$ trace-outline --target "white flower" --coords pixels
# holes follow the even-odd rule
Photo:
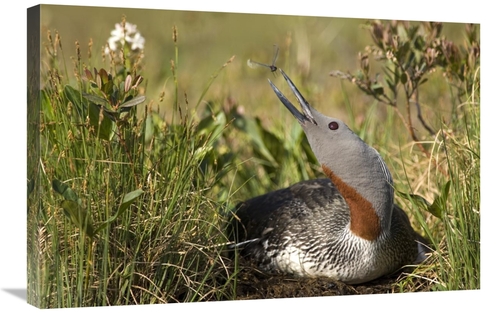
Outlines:
[[[143,50],[145,42],[145,38],[141,36],[140,32],[137,29],[137,25],[126,22],[123,28],[121,23],[115,23],[115,29],[111,31],[111,36],[108,40],[109,49],[107,46],[105,52],[109,55],[109,50],[116,51],[121,47],[122,47],[126,44],[130,45],[130,49],[133,51],[138,50]]]
[[[138,49],[142,50],[144,48],[145,38],[141,36],[139,32],[136,32],[134,36],[130,42],[131,44],[131,49],[134,50]]]

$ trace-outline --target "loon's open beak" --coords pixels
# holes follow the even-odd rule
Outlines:
[[[301,94],[297,88],[291,80],[286,74],[283,70],[279,69],[279,70],[287,82],[289,86],[298,100],[304,113],[301,113],[283,94],[272,82],[272,81],[268,79],[271,86],[276,94],[280,100],[286,107],[303,126],[306,121],[313,123],[317,126],[317,124],[311,112],[311,107]]]

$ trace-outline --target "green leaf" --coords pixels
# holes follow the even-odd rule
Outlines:
[[[429,208],[429,212],[435,216],[441,219],[442,219],[443,215],[446,210],[446,205],[449,193],[449,190],[451,185],[451,181],[448,181],[441,189],[441,194],[437,197]]]
[[[99,75],[103,84],[105,84],[109,81],[109,77],[108,74],[105,69],[101,68],[99,71]]]
[[[95,231],[95,233],[96,233],[103,229],[107,225],[115,220],[121,215],[125,212],[126,208],[127,210],[136,198],[137,198],[145,192],[141,189],[138,189],[128,193],[124,196],[116,214],[110,218],[99,225]]]
[[[112,93],[114,85],[112,80],[109,80],[103,85],[101,90],[107,95],[109,96]]]
[[[429,212],[437,218],[442,219],[446,208],[446,204],[448,197],[451,181],[448,181],[441,189],[441,194],[435,198],[434,202],[431,204],[426,200],[422,197],[418,195],[403,193],[396,190],[396,193],[403,198],[409,200],[414,204],[423,209]]]
[[[216,115],[210,115],[201,120],[197,127],[197,134],[209,136],[206,144],[211,145],[221,136],[223,130],[226,125],[227,121],[226,117],[223,111],[219,111]]]
[[[419,86],[423,84],[429,80],[427,78],[423,78],[423,79],[419,81]]]
[[[255,152],[259,154],[270,163],[274,166],[277,166],[277,162],[267,147],[264,142],[262,128],[256,120],[255,118],[249,118],[245,116],[239,116],[234,123],[235,126],[247,134],[251,140],[253,147]]]
[[[65,200],[62,201],[60,205],[63,209],[64,214],[69,218],[74,225],[85,232],[89,237],[93,237],[94,233],[91,216],[87,214],[87,212],[82,206],[82,201],[77,195],[67,184],[60,181],[55,178],[52,182],[52,186],[55,191],[63,196]]]
[[[408,35],[406,26],[405,26],[402,24],[398,23],[397,28],[397,34],[400,39],[401,42],[406,41],[408,41]]]
[[[419,35],[418,34],[419,26],[415,25],[414,26],[410,26],[408,30],[408,37],[410,40],[415,38],[416,34],[417,35],[419,36],[414,40],[418,40],[423,38]]]
[[[52,182],[52,186],[55,191],[63,196],[66,200],[73,201],[81,205],[81,200],[77,195],[67,184],[60,181],[56,179],[55,178]]]
[[[66,85],[63,92],[65,96],[76,108],[81,118],[85,118],[86,114],[85,115],[86,108],[82,102],[82,96],[80,92],[69,85]]]
[[[400,80],[402,84],[406,84],[408,79],[407,73],[405,72],[403,72],[400,78]]]
[[[109,105],[109,101],[103,98],[96,95],[89,94],[85,93],[82,93],[83,97],[92,102],[99,105],[103,105],[104,106]]]
[[[138,96],[134,98],[121,104],[120,107],[121,108],[126,108],[135,106],[139,104],[140,104],[145,101],[146,97],[144,96]]]
[[[66,85],[63,92],[67,99],[75,105],[79,105],[81,102],[81,96],[80,92],[75,89],[69,85]]]
[[[144,193],[145,192],[141,189],[136,189],[138,190],[135,190],[126,194],[123,198],[121,203],[117,214],[118,216],[122,214],[124,210],[126,210],[132,203],[135,199]]]
[[[426,46],[426,44],[425,39],[421,36],[417,36],[417,37],[414,42],[415,49],[417,49],[419,51],[423,51]]]
[[[357,70],[354,76],[355,76],[356,79],[361,81],[365,79],[365,76],[363,72],[359,70]]]
[[[65,214],[73,223],[77,227],[81,230],[87,235],[91,238],[94,236],[94,230],[91,217],[86,210],[81,207],[77,202],[69,200],[63,200],[60,205],[62,207]]]
[[[109,141],[113,138],[114,132],[115,124],[111,116],[109,116],[110,112],[104,112],[109,114],[103,114],[102,122],[99,122],[99,117],[101,108],[105,111],[103,107],[96,104],[92,102],[89,102],[89,119],[92,126],[94,126],[96,132],[98,132],[98,137],[105,140]]]
[[[406,193],[401,192],[396,190],[396,193],[401,197],[405,199],[418,206],[418,207],[427,211],[430,206],[430,204],[426,199],[419,195]]]
[[[384,94],[384,89],[382,85],[378,83],[376,83],[371,85],[371,88],[376,95],[380,95]]]
[[[399,47],[397,51],[395,51],[395,55],[397,59],[400,63],[403,63],[405,58],[410,50],[410,43],[406,41],[401,45]]]

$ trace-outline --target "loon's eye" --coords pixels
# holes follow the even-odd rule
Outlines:
[[[332,130],[336,130],[340,127],[339,126],[337,122],[330,122],[328,125],[329,129]]]

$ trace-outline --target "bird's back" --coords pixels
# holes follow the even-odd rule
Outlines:
[[[314,258],[320,254],[319,248],[331,244],[331,238],[340,238],[349,222],[349,210],[344,200],[336,188],[329,179],[316,179],[297,183],[289,187],[271,192],[248,200],[237,205],[235,209],[236,218],[233,219],[233,228],[235,232],[235,242],[248,242],[242,246],[241,254],[254,260],[260,268],[272,272],[285,272],[299,274],[291,263],[289,267],[283,263],[284,253],[293,259],[295,254],[303,254],[308,249],[311,253],[306,256]]]
[[[326,231],[333,234],[342,230],[349,221],[349,212],[344,200],[336,188],[329,179],[316,179],[297,183],[287,188],[273,191],[238,204],[235,209],[237,219],[233,220],[236,225],[240,241],[256,238],[268,238],[272,235],[273,240],[289,232],[305,235],[311,232],[316,232],[320,224],[328,224]],[[335,221],[329,221],[328,216],[336,216]]]

